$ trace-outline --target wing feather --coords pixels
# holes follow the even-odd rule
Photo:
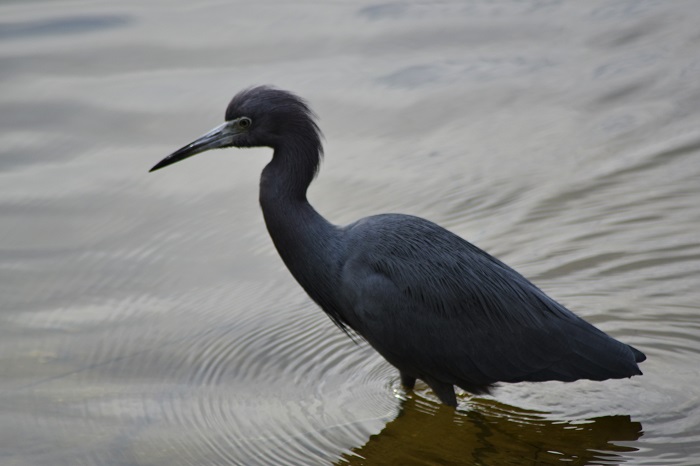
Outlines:
[[[601,379],[639,374],[632,348],[609,337],[550,298],[516,271],[461,238],[430,222],[416,217],[389,214],[367,218],[347,228],[349,248],[341,279],[342,295],[346,298],[350,325],[362,335],[390,362],[404,372],[417,377],[427,376],[465,388],[487,386],[498,381],[575,380],[581,378]]]

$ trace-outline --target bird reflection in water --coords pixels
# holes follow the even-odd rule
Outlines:
[[[639,439],[643,434],[642,425],[626,415],[603,416],[580,421],[556,420],[543,413],[524,410],[488,399],[472,398],[459,410],[452,410],[415,395],[406,399],[398,416],[384,427],[381,432],[371,437],[365,445],[354,449],[336,463],[340,465],[406,464],[463,464],[496,465],[512,464],[551,465],[571,464],[576,465],[601,464],[617,465],[625,462],[625,454],[638,450],[625,444]]]

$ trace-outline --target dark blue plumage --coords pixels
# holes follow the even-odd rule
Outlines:
[[[472,393],[487,393],[495,382],[507,382],[621,378],[641,374],[637,364],[646,359],[643,353],[612,338],[557,303],[514,270],[463,239],[427,220],[407,215],[389,214],[367,217],[345,227],[334,226],[317,213],[307,201],[306,191],[317,172],[322,154],[321,135],[307,104],[289,92],[258,86],[237,94],[227,108],[225,123],[161,161],[151,171],[213,148],[265,146],[274,148],[273,160],[263,170],[260,186],[260,202],[269,233],[286,266],[309,295],[341,329],[359,334],[400,371],[402,383],[411,388],[417,378],[426,381],[445,404],[455,406],[454,384]]]

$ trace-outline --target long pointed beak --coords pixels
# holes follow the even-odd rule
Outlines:
[[[228,121],[213,129],[189,144],[177,150],[159,162],[148,171],[151,172],[162,168],[211,149],[221,148],[230,146],[238,132],[234,121]]]

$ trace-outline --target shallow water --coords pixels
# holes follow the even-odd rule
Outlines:
[[[700,102],[699,10],[693,1],[357,3],[32,1],[0,3],[0,320],[0,461],[3,465],[366,464],[700,464]],[[589,321],[647,354],[642,377],[618,381],[504,385],[490,397],[461,397],[458,412],[440,406],[425,385],[405,394],[395,371],[367,346],[350,341],[311,303],[284,268],[267,235],[257,204],[257,176],[270,157],[270,150],[222,151],[201,156],[151,175],[146,171],[164,156],[220,122],[228,99],[240,88],[268,82],[304,95],[318,112],[326,137],[326,162],[310,193],[311,202],[335,224],[389,210],[424,216],[447,227],[504,260]]]

